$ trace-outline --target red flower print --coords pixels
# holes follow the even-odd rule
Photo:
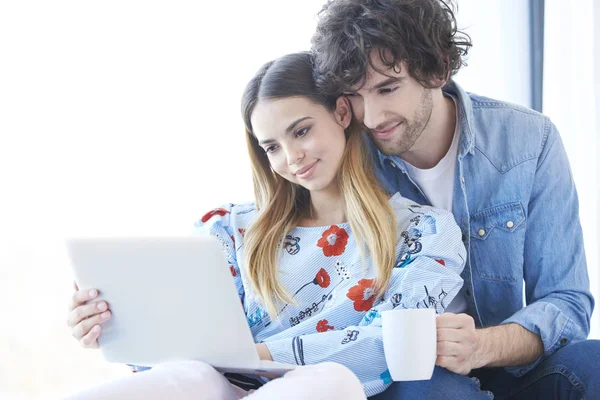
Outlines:
[[[318,285],[323,288],[327,288],[329,286],[330,282],[330,277],[326,270],[322,268],[318,271],[318,272],[314,280],[313,279],[313,283]]]
[[[235,266],[230,266],[230,270],[233,277],[236,277],[237,275],[237,273],[234,267]]]
[[[209,212],[203,216],[201,220],[203,222],[201,223],[206,223],[209,219],[216,215],[223,216],[229,213],[230,212],[222,208],[218,208]]]
[[[435,261],[442,265],[443,266],[445,266],[446,265],[444,260],[442,259],[436,259]]]
[[[325,320],[320,320],[317,324],[316,328],[317,332],[325,332],[329,330],[333,330],[336,328],[332,327],[334,326],[328,325],[328,320],[327,320],[323,319]]]
[[[233,245],[233,249],[235,250],[236,248],[234,236],[233,235],[229,237],[231,238]]]
[[[348,234],[344,229],[337,226],[333,225],[323,233],[321,238],[317,241],[317,246],[322,248],[324,255],[328,257],[333,256],[338,256],[342,254],[345,250],[348,240]]]
[[[371,309],[375,300],[374,292],[372,287],[374,282],[374,279],[360,279],[357,286],[351,287],[346,296],[354,302],[354,309],[357,311],[367,311]]]
[[[245,232],[246,230],[242,228],[238,228],[239,233],[243,236],[245,235]]]

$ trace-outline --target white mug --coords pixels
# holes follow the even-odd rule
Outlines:
[[[382,330],[385,358],[391,377],[395,381],[430,380],[433,373],[437,356],[437,345],[436,314],[434,309],[396,309],[382,312]]]

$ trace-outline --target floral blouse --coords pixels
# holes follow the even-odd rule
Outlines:
[[[220,241],[255,341],[266,343],[274,361],[302,365],[330,361],[341,363],[351,369],[361,381],[366,395],[371,396],[383,392],[392,381],[384,357],[381,330],[381,311],[397,308],[434,308],[437,314],[442,313],[458,292],[463,282],[460,274],[465,264],[466,252],[461,239],[461,232],[452,215],[446,211],[419,205],[396,194],[390,200],[397,218],[396,262],[389,285],[383,298],[375,302],[372,286],[376,275],[371,257],[367,254],[363,259],[348,223],[322,227],[298,227],[286,234],[279,263],[281,282],[293,297],[294,303],[280,305],[278,319],[271,319],[247,280],[247,268],[244,264],[244,233],[258,215],[254,204],[227,205],[207,213],[196,224],[196,234],[211,234]]]

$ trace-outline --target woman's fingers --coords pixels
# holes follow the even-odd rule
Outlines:
[[[88,318],[84,319],[74,326],[72,329],[73,336],[80,341],[84,339],[95,327],[108,320],[111,316],[111,312],[107,310]],[[96,336],[92,341],[98,337]]]
[[[97,289],[80,290],[75,282],[73,282],[75,292],[69,305],[69,311],[67,319],[67,325],[71,328],[72,334],[80,343],[84,348],[97,348],[98,344],[97,340],[101,333],[102,329],[100,324],[106,321],[111,317],[111,313],[106,302],[102,300],[91,302],[94,299],[98,297],[99,293]]]
[[[89,301],[92,300],[98,296],[98,292],[95,288],[90,290],[78,290],[74,293],[71,301],[69,305],[69,311],[73,310],[79,306],[84,304]]]
[[[78,306],[69,313],[67,321],[67,325],[72,328],[73,328],[85,319],[93,317],[108,310],[108,304],[104,301],[100,301]]]
[[[101,331],[101,326],[99,325],[94,325],[90,331],[84,336],[80,339],[80,343],[82,347],[87,348],[97,348],[98,344],[97,340],[100,335]]]

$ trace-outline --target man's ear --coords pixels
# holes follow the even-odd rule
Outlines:
[[[345,129],[349,126],[352,119],[352,113],[350,104],[348,99],[344,96],[339,96],[336,101],[336,107],[334,113],[336,119],[339,124]]]
[[[443,78],[433,78],[430,82],[431,88],[440,88],[444,87],[447,83],[449,79],[449,77],[445,79]]]
[[[431,80],[430,84],[432,88],[441,88],[445,86],[451,78],[451,74],[452,72],[450,68],[446,71],[446,76],[442,76],[435,78]],[[449,57],[446,57],[445,65],[448,66],[449,64]]]

